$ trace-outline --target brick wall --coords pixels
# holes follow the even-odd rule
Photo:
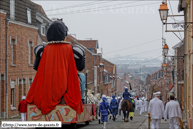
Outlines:
[[[36,71],[32,69],[34,68],[31,66],[29,66],[29,49],[28,44],[29,40],[33,41],[33,45],[36,46],[37,44],[37,29],[31,28],[11,23],[9,24],[8,35],[8,117],[10,117],[18,114],[19,113],[17,108],[22,95],[24,94],[23,90],[21,94],[21,87],[20,89],[18,88],[22,86],[18,84],[20,79],[21,81],[22,77],[26,79],[26,92],[25,94],[27,94],[28,88],[29,87],[28,82],[29,78],[34,78]],[[0,64],[0,68],[1,76],[5,76],[5,47],[6,43],[5,22],[3,19],[6,17],[0,13],[0,27],[1,31],[0,36],[0,60],[1,58]],[[6,102],[5,93],[5,81],[1,80],[1,108],[1,113],[5,112],[5,100]],[[14,106],[17,109],[11,110],[11,86],[10,82],[15,80],[15,85]],[[13,48],[13,53],[15,57],[13,59],[13,63],[17,64],[14,67],[11,63],[11,39],[15,39],[16,40],[16,44],[14,50]],[[35,56],[34,53],[32,59],[36,57]]]
[[[178,76],[177,74],[177,79],[178,83],[180,81],[184,81],[184,62],[183,58],[178,58],[177,61],[177,70]],[[182,91],[184,90],[183,88],[183,84],[177,84],[177,99],[182,109],[183,109],[184,105],[183,107],[183,96],[184,96]],[[184,44],[183,44],[178,48],[177,49],[177,56],[184,56]]]

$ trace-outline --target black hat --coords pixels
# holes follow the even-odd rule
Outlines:
[[[58,20],[59,21],[56,21],[52,22],[48,29],[46,37],[47,37],[48,42],[53,41],[64,41],[64,40],[67,35],[68,28],[67,27],[63,22]]]

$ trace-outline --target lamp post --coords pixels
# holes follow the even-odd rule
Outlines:
[[[184,56],[175,56],[167,55],[168,53],[169,48],[167,44],[165,42],[164,48],[163,46],[164,57],[170,57],[174,59],[177,58],[184,58]]]
[[[168,10],[169,10],[166,3],[165,2],[161,2],[163,3],[160,5],[159,11],[161,20],[164,24],[164,21],[167,21],[168,14]]]
[[[167,55],[168,53],[169,48],[167,44],[165,42],[165,44],[163,48],[164,55]]]
[[[86,70],[86,105],[87,103],[87,75],[89,71],[90,70]]]

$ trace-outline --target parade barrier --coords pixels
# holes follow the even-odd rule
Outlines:
[[[41,110],[38,109],[36,105],[32,104],[28,104],[27,107],[27,114],[26,120],[29,121],[61,121],[61,123],[69,124],[73,123],[73,124],[85,122],[88,126],[90,120],[92,120],[93,110],[93,105],[91,104],[84,104],[83,107],[83,112],[80,114],[79,114],[67,105],[63,104],[60,104],[55,107],[50,113],[46,114],[46,115],[41,113]]]

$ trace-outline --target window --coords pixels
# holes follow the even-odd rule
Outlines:
[[[23,95],[26,96],[26,81],[27,80],[23,79]]]
[[[27,8],[27,19],[29,24],[33,23],[31,21],[31,9],[29,8]]]
[[[29,66],[33,66],[33,44],[30,40],[28,44],[29,48],[29,56],[28,54],[29,62]]]
[[[32,83],[32,79],[29,79],[29,87],[28,91],[30,88]]]
[[[94,52],[94,49],[92,48],[86,48],[92,52]]]
[[[16,40],[15,39],[11,39],[11,66],[16,66]]]
[[[19,99],[17,100],[21,101],[22,99],[22,80],[20,78],[19,83]]]
[[[43,32],[41,32],[44,36],[46,34],[45,30],[45,26],[42,26],[41,31]]]
[[[15,88],[16,82],[15,81],[11,81],[11,110],[15,110],[16,109],[15,106]]]
[[[5,98],[4,100],[5,94],[5,89],[6,91],[5,86],[5,76],[3,75],[1,75],[1,108],[2,112],[5,108],[4,109]]]
[[[10,0],[10,19],[15,19],[15,0]]]

